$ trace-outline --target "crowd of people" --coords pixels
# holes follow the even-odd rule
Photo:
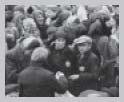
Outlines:
[[[12,96],[13,92],[17,94],[14,96],[25,97],[88,97],[93,96],[96,97],[119,97],[119,5],[103,5],[93,6],[87,5],[83,6],[69,5],[30,5],[26,6],[22,5],[5,5],[5,45],[6,43],[5,51],[5,92],[6,96]]]

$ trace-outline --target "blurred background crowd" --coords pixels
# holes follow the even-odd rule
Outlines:
[[[32,97],[88,97],[92,96],[97,97],[119,97],[119,5],[99,5],[95,6],[87,5],[84,6],[68,5],[7,5],[5,7],[5,58],[5,92],[6,96]]]

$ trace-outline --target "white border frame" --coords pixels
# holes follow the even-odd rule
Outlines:
[[[124,76],[123,77],[123,72],[124,68],[122,67],[123,65],[123,53],[124,47],[122,46],[124,42],[123,42],[124,40],[123,39],[124,37],[121,37],[122,36],[124,36],[123,32],[122,34],[123,26],[123,20],[121,18],[123,18],[124,15],[122,15],[124,9],[121,0],[86,0],[88,1],[84,0],[0,0],[0,13],[1,11],[0,20],[0,48],[0,83],[0,101],[3,102],[118,102],[122,101],[123,97],[123,88],[124,84],[122,79]],[[5,97],[5,5],[30,5],[28,4],[33,5],[37,4],[40,5],[46,5],[50,4],[55,5],[59,4],[64,5],[82,5],[80,4],[87,5],[110,5],[115,4],[119,5],[120,13],[120,30],[120,46],[119,44],[120,50],[119,56],[120,62],[120,74],[120,83],[119,81],[120,88],[120,92],[119,97],[115,98],[116,97],[109,97],[105,98],[103,97],[95,98],[81,97],[77,98],[77,97],[72,98],[64,97],[43,98],[32,97],[28,98],[12,97]]]

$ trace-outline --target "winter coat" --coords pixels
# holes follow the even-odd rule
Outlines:
[[[23,52],[20,46],[21,45],[18,45],[16,46],[12,49],[7,51],[5,57],[5,82],[6,84],[13,83],[17,83],[18,74],[26,67],[27,67],[27,66],[29,63],[29,58],[24,58]]]
[[[76,96],[80,94],[80,92],[81,92],[88,89],[96,89],[97,91],[97,85],[99,74],[99,61],[97,56],[92,52],[87,52],[89,53],[86,53],[83,59],[79,57],[81,56],[79,55],[77,55],[77,59],[76,68],[72,70],[75,70],[75,73],[72,74],[78,74],[79,76],[79,78],[75,80],[70,80],[69,89],[72,93],[72,94],[76,95]],[[80,71],[81,66],[82,67],[84,67],[84,70],[82,71]]]
[[[61,71],[62,72],[66,75],[68,76],[70,73],[71,68],[74,67],[74,63],[75,61],[73,52],[67,47],[63,48],[65,49],[59,50],[51,49],[51,53],[49,57],[49,63],[51,67],[51,69],[49,69],[56,73],[57,71]],[[71,65],[70,67],[67,67],[66,64],[67,61],[69,61]]]
[[[18,82],[20,86],[20,97],[54,97],[54,93],[56,92],[60,93],[64,93],[67,87],[66,85],[62,86],[63,85],[59,83],[56,79],[53,72],[50,71],[44,68],[46,67],[43,65],[41,66],[37,64],[32,64],[24,70],[19,74],[19,77]]]

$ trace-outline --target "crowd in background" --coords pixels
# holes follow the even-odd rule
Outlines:
[[[119,97],[119,5],[103,5],[93,6],[87,5],[83,6],[69,5],[13,5],[6,5],[5,8],[5,51],[5,89],[6,95],[11,96],[11,93],[16,92],[17,96],[22,97],[56,97],[58,96],[63,97],[64,95],[67,97],[86,97],[90,96],[99,97]]]

